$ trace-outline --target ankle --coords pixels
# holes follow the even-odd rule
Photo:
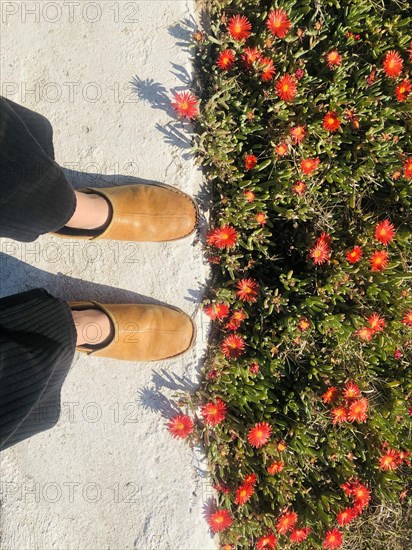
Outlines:
[[[66,227],[75,229],[94,230],[103,229],[110,221],[112,215],[111,211],[111,207],[108,201],[103,196],[93,193],[86,193],[75,191],[76,199],[77,202],[75,211],[71,219],[66,223]]]
[[[98,345],[108,343],[113,336],[112,322],[104,312],[98,309],[88,309],[84,310],[72,310],[72,314],[77,332],[77,346],[84,345]]]

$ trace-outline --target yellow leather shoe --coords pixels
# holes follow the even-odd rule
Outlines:
[[[84,230],[65,227],[52,234],[58,237],[86,239],[90,240],[105,239],[150,242],[171,241],[181,239],[190,235],[196,230],[199,218],[199,210],[195,201],[187,194],[169,185],[160,183],[135,184],[115,186],[106,188],[88,188],[76,190],[85,193],[93,193],[103,196],[108,202],[111,207],[112,215],[110,222],[103,230]]]
[[[76,350],[96,357],[108,357],[122,360],[135,361],[157,361],[177,356],[189,350],[193,345],[196,334],[196,329],[191,317],[176,307],[147,304],[102,304],[95,301],[70,301],[69,306],[72,310],[99,309],[106,313],[113,325],[114,331],[113,339],[106,345],[102,347],[85,345],[77,346]]]

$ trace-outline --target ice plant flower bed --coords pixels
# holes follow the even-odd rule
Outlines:
[[[216,499],[208,518],[211,530],[219,535],[223,549],[341,548],[354,522],[363,521],[378,502],[411,501],[412,335],[412,114],[412,9],[408,1],[302,1],[211,0],[211,34],[200,30],[193,35],[198,75],[193,89],[176,94],[172,103],[178,115],[191,121],[196,132],[195,154],[205,170],[212,191],[211,226],[207,235],[206,254],[213,267],[213,282],[203,310],[214,322],[202,386],[195,395],[182,395],[182,412],[168,422],[172,436],[205,445]]]

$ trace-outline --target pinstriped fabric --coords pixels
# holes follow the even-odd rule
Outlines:
[[[63,301],[52,296],[45,289],[36,289],[0,299],[0,451],[28,437],[50,428],[57,422],[60,412],[60,395],[61,387],[72,363],[76,342],[76,332],[69,306]]]

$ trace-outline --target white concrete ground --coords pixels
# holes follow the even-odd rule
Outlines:
[[[61,417],[56,427],[0,453],[1,549],[77,550],[81,549],[202,550],[216,548],[203,515],[203,504],[211,492],[201,473],[207,469],[202,453],[172,439],[167,431],[165,418],[173,412],[173,394],[197,381],[206,344],[206,329],[198,309],[207,274],[200,242],[194,237],[174,243],[154,244],[66,241],[47,235],[30,244],[1,239],[2,260],[1,296],[40,286],[65,299],[96,299],[104,302],[155,301],[176,305],[195,317],[199,329],[196,347],[183,357],[160,363],[142,364],[124,363],[106,359],[89,359],[78,353],[63,387]],[[133,177],[164,181],[196,196],[202,189],[202,177],[190,156],[183,126],[174,119],[169,104],[172,90],[186,90],[192,68],[186,41],[194,26],[195,6],[191,0],[117,1],[2,1],[1,67],[2,95],[45,115],[53,123],[56,160],[66,169],[74,187],[128,182]]]

